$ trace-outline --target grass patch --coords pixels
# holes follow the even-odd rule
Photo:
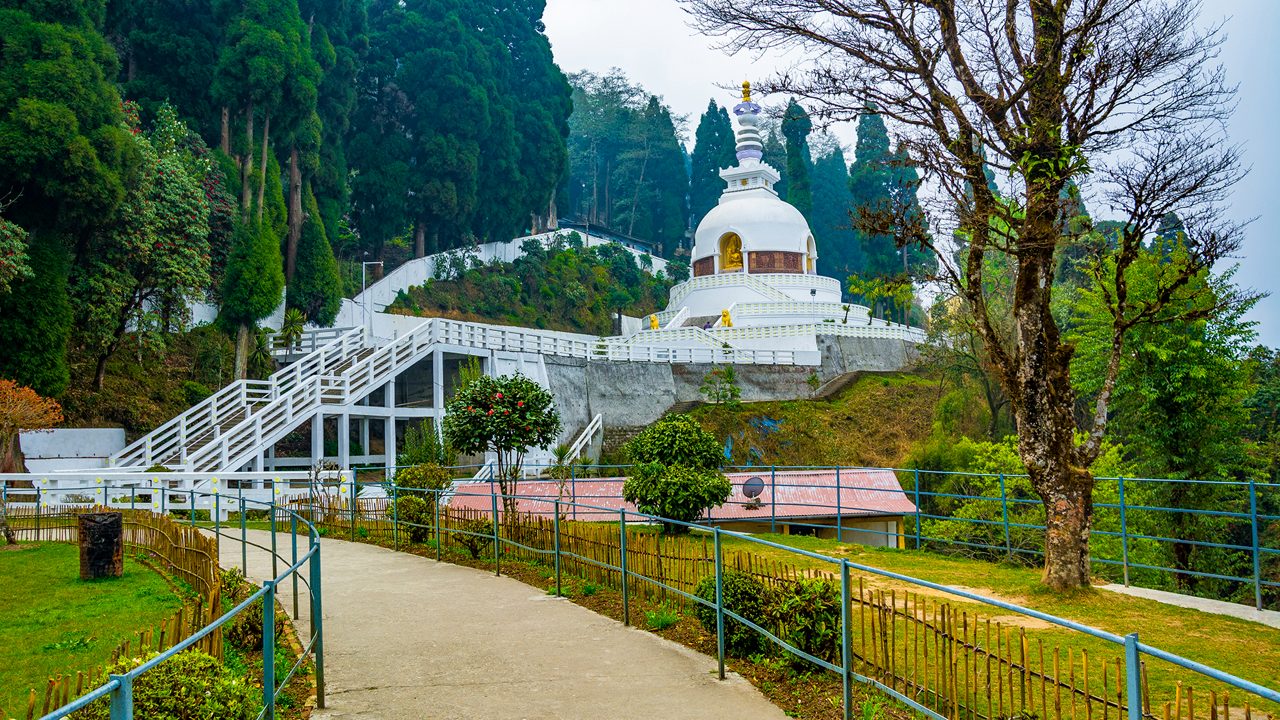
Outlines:
[[[0,573],[5,589],[0,595],[0,706],[13,714],[19,706],[25,708],[27,692],[34,687],[40,695],[50,676],[85,669],[108,662],[115,648],[141,630],[155,627],[175,613],[182,602],[159,573],[126,556],[123,577],[86,581],[80,580],[78,547],[60,543],[26,543],[13,550],[0,551]]]
[[[915,446],[930,435],[937,411],[939,388],[937,381],[906,373],[866,373],[830,399],[748,403],[736,408],[719,405],[701,406],[690,413],[701,425],[722,442],[730,436],[734,439],[732,465],[753,464],[895,467],[907,457]],[[750,422],[761,418],[777,421],[777,431]],[[832,432],[832,428],[856,428],[857,432]]]

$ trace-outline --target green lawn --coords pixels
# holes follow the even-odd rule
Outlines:
[[[40,703],[48,677],[69,671],[86,670],[107,662],[117,645],[143,629],[152,628],[175,613],[182,602],[162,576],[126,555],[124,577],[91,581],[80,581],[78,548],[68,543],[25,543],[16,550],[0,550],[0,708],[12,715],[25,712],[28,689],[35,688]]]

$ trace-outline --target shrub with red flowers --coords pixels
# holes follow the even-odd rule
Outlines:
[[[507,496],[517,493],[517,477],[525,455],[529,449],[548,446],[555,442],[561,428],[561,422],[551,394],[533,381],[521,375],[496,377],[481,376],[461,387],[447,405],[442,428],[446,441],[456,450],[463,453],[493,452],[497,455],[496,474],[502,495]],[[515,512],[515,500],[504,496],[504,508],[509,515]]]

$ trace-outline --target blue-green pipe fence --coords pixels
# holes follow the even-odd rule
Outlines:
[[[210,513],[214,532],[220,544],[223,538],[238,539],[242,546],[241,569],[248,576],[248,546],[268,552],[273,569],[272,578],[263,582],[262,587],[214,621],[197,630],[190,636],[126,673],[110,675],[108,681],[69,703],[43,716],[39,720],[56,720],[67,717],[101,699],[108,699],[110,720],[135,720],[133,686],[137,679],[178,654],[185,651],[262,600],[263,626],[262,710],[256,716],[261,719],[274,718],[277,701],[282,690],[310,658],[314,661],[317,707],[325,707],[323,635],[323,604],[321,586],[320,534],[310,520],[272,500],[267,502],[247,499],[241,495],[233,500],[240,515],[240,536],[222,530],[218,512]],[[275,662],[276,639],[274,630],[276,601],[279,589],[291,581],[293,588],[293,618],[298,619],[298,584],[300,580],[307,594],[311,628],[302,647],[303,651],[290,667],[278,674]],[[102,491],[101,504],[112,508],[125,509],[136,506],[136,488],[103,485],[81,488],[60,488],[56,491],[45,491],[38,488],[12,488],[0,482],[0,501],[35,494],[37,509],[58,502],[55,498],[84,495],[86,490]],[[257,510],[269,517],[270,547],[251,541],[244,518]],[[281,512],[289,514],[292,558],[282,558],[277,551],[277,517]],[[189,491],[189,518],[194,525],[196,499],[206,500],[211,508],[222,509],[219,494]],[[300,557],[296,546],[299,523],[303,527],[308,545]],[[113,489],[121,492],[129,491],[127,502],[111,502],[106,493]],[[161,507],[165,506],[165,490],[155,490],[161,494]],[[282,572],[277,569],[280,561],[289,564]],[[38,514],[33,530],[39,535]]]
[[[1272,525],[1280,526],[1280,483],[1183,479],[1098,477],[1094,491],[1091,559],[1098,573],[1120,583],[1193,594],[1250,604],[1257,609],[1280,608],[1280,532],[1265,532]],[[884,512],[879,503],[860,504],[851,498],[859,492],[877,499],[905,494],[915,508],[907,514],[909,527],[893,531],[858,527],[855,532],[882,539],[882,544],[910,544],[918,549],[951,550],[990,557],[1038,562],[1043,555],[1043,503],[1023,489],[1020,496],[1008,484],[1028,480],[1025,475],[827,466],[729,466],[725,473],[748,473],[763,480],[769,499],[752,519],[731,511],[750,505],[743,492],[745,481],[735,480],[730,502],[707,513],[700,524],[746,521],[768,523],[769,532],[836,533],[843,538],[857,518]],[[630,465],[568,465],[567,498],[577,501],[580,494],[600,500],[600,493],[586,490],[592,483],[615,482],[629,473]],[[1147,500],[1189,489],[1212,493],[1219,507],[1176,507]],[[955,480],[989,481],[995,492],[989,495],[929,489]],[[1180,567],[1173,563],[1178,548],[1222,552],[1222,556]],[[828,502],[787,501],[778,496],[799,488],[828,491]],[[859,481],[858,472],[890,471],[899,483],[891,489]],[[824,472],[835,475],[832,482],[798,484],[787,479],[792,472]],[[1188,524],[1219,522],[1221,527],[1200,530],[1200,538],[1160,531],[1178,529],[1183,519]],[[1190,586],[1199,580],[1221,581],[1228,586],[1198,590]],[[451,468],[459,476],[473,475],[478,465]],[[963,507],[978,518],[945,512]],[[556,466],[528,466],[545,474]],[[569,517],[577,520],[582,510],[570,508]],[[779,505],[785,506],[788,514],[779,514]]]
[[[849,641],[851,626],[849,608],[851,569],[1025,616],[1115,645],[1123,653],[1128,720],[1138,720],[1153,717],[1143,711],[1141,680],[1143,657],[1154,657],[1273,703],[1280,703],[1280,690],[1275,690],[1141,642],[1137,633],[1120,635],[996,598],[774,542],[760,537],[696,523],[688,523],[634,511],[555,498],[487,491],[488,483],[471,486],[456,486],[451,490],[416,490],[412,492],[434,494],[437,507],[456,497],[477,498],[476,506],[486,506],[494,521],[489,523],[494,555],[495,572],[501,573],[500,559],[504,548],[516,548],[549,558],[556,567],[555,594],[561,594],[560,566],[564,557],[619,573],[623,589],[624,623],[629,624],[629,600],[625,593],[630,581],[641,580],[715,611],[717,666],[719,678],[724,679],[726,621],[731,620],[753,630],[771,644],[815,666],[839,674],[842,679],[843,716],[848,720],[854,714],[849,686],[854,682],[872,686],[933,720],[946,720],[946,716],[875,678],[856,673]],[[724,536],[829,564],[838,569],[842,602],[839,665],[810,654],[726,606],[723,589],[724,569],[722,543]],[[715,593],[713,602],[654,578],[636,572],[626,564],[625,539],[627,524],[659,524],[700,530],[712,534]],[[565,550],[560,540],[561,526],[559,518],[574,507],[590,517],[616,517],[620,528],[620,551],[616,565]],[[553,515],[552,530],[555,534],[551,548],[540,548],[503,535],[505,500],[515,500],[519,512],[536,512],[537,504],[546,504]],[[440,547],[440,533],[479,536],[476,532],[441,526],[437,520],[434,528],[436,549]],[[393,523],[424,527],[393,518]]]

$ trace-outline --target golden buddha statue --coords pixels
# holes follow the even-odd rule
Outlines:
[[[729,272],[743,269],[742,243],[740,237],[735,233],[731,233],[722,238],[721,243],[721,249],[720,268],[721,272]]]

